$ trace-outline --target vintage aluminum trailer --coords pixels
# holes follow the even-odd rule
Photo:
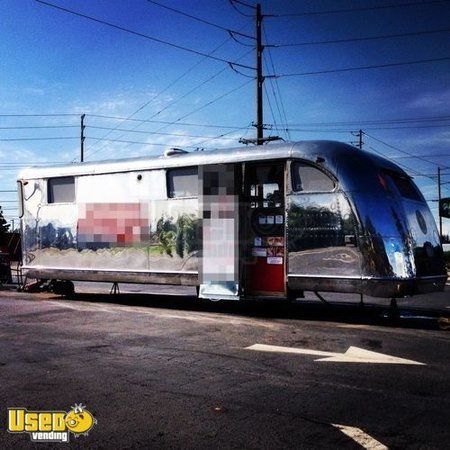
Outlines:
[[[433,217],[422,195],[406,173],[390,161],[342,143],[330,141],[306,141],[294,143],[188,153],[175,149],[161,156],[23,169],[18,181],[21,204],[24,272],[28,277],[46,280],[88,280],[118,282],[179,284],[198,286],[199,297],[213,299],[237,299],[255,296],[294,297],[305,291],[330,291],[366,294],[379,297],[394,298],[443,289],[447,278],[439,236]]]

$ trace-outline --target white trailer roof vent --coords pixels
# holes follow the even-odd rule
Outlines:
[[[164,157],[169,157],[188,153],[187,151],[179,148],[171,148],[164,151]]]

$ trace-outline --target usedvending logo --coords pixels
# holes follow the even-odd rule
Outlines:
[[[29,411],[24,408],[8,408],[8,431],[11,433],[28,433],[32,442],[69,442],[71,432],[76,437],[83,435],[87,435],[92,428],[97,422],[93,415],[80,403],[73,406],[68,412],[64,411]]]

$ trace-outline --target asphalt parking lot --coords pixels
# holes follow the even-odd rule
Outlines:
[[[385,448],[446,448],[449,441],[450,397],[448,382],[450,374],[449,291],[432,298],[401,305],[400,318],[393,321],[382,303],[374,303],[362,308],[342,298],[333,298],[329,305],[309,299],[294,305],[260,304],[200,303],[185,290],[164,288],[150,295],[123,293],[118,296],[105,295],[110,286],[96,289],[87,284],[74,299],[67,300],[51,294],[28,294],[0,290],[0,395],[2,399],[1,422],[6,425],[7,407],[25,407],[29,410],[68,410],[75,403],[83,403],[98,421],[87,436],[71,437],[70,446],[88,448]],[[45,448],[48,444],[32,444],[28,434],[9,434],[4,426],[0,438],[0,448]]]

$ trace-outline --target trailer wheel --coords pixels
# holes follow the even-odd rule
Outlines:
[[[72,281],[66,280],[52,280],[50,284],[49,289],[50,291],[55,293],[55,294],[64,296],[68,297],[72,296],[75,292],[74,285]]]
[[[299,290],[294,290],[288,287],[287,286],[286,293],[286,298],[288,302],[295,302],[297,298],[304,298],[304,292]]]

